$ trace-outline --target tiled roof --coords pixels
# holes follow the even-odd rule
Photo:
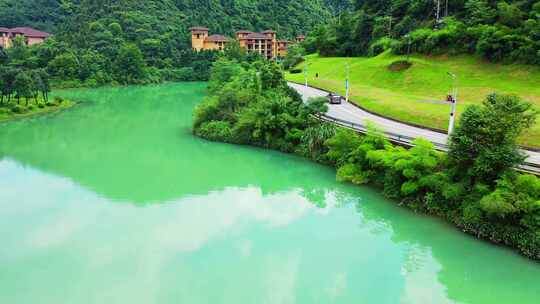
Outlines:
[[[10,31],[8,28],[0,27],[0,32],[5,33],[9,33]]]
[[[193,27],[190,29],[193,31],[209,31],[209,29],[205,27],[197,26]]]
[[[205,41],[212,42],[226,42],[230,39],[222,35],[211,35],[205,39]]]
[[[251,33],[245,38],[250,39],[272,39],[268,37],[267,36],[260,33]]]
[[[305,36],[304,35],[301,35],[297,36],[297,38],[305,38]]]
[[[276,31],[271,30],[267,30],[262,32],[263,34],[270,33],[276,33]]]
[[[253,33],[253,32],[245,30],[241,30],[236,32],[238,34],[249,34]]]
[[[12,32],[10,33],[21,34],[27,37],[38,38],[46,38],[50,36],[50,34],[42,31],[36,30],[32,28],[26,27],[16,27],[18,28],[13,28],[8,31]]]

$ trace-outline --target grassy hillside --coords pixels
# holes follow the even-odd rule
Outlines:
[[[494,92],[515,94],[535,104],[540,106],[540,68],[532,66],[491,64],[473,56],[441,57],[411,56],[409,60],[414,64],[410,68],[402,71],[392,71],[387,67],[395,61],[408,59],[407,57],[384,53],[376,57],[368,58],[323,58],[316,55],[306,56],[308,67],[308,81],[312,85],[345,94],[344,82],[346,71],[346,62],[350,63],[351,95],[352,101],[370,110],[396,119],[439,129],[446,130],[448,125],[449,106],[418,102],[428,100],[443,100],[452,89],[452,79],[446,72],[452,72],[458,75],[459,98],[458,115],[470,104],[481,103],[487,94]],[[521,138],[521,143],[528,146],[540,147],[540,123]],[[286,78],[291,81],[304,82],[304,74],[287,74]],[[296,68],[303,69],[304,63]],[[318,72],[319,78],[315,77]]]

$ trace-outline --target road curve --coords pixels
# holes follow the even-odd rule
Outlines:
[[[412,138],[424,138],[439,146],[446,146],[447,140],[447,134],[426,129],[399,122],[370,113],[346,102],[339,105],[329,104],[329,109],[326,115],[331,118],[340,120],[365,126],[369,121],[385,132],[389,132]],[[310,98],[315,97],[327,96],[328,92],[315,88],[289,82],[288,85],[297,91],[302,97],[305,102]],[[540,153],[535,151],[523,150],[528,156],[527,163],[533,166],[540,166]]]

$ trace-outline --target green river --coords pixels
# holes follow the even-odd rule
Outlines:
[[[474,239],[435,219],[415,214],[385,199],[374,189],[336,183],[334,170],[294,156],[254,148],[207,142],[192,136],[190,132],[193,107],[205,96],[205,83],[192,83],[142,87],[64,91],[59,94],[82,102],[73,108],[60,113],[0,124],[0,304],[169,303],[374,303],[540,303],[540,264],[526,259],[511,251]]]

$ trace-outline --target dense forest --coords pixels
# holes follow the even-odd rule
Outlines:
[[[375,55],[389,49],[399,54],[414,52],[426,54],[458,54],[462,53],[477,54],[491,61],[498,62],[517,62],[531,64],[540,64],[540,1],[535,0],[374,0],[355,0],[353,9],[342,14],[324,26],[318,27],[309,37],[306,47],[309,52],[319,51],[322,56],[350,56]]]
[[[259,30],[271,28],[278,30],[281,37],[285,38],[308,32],[317,25],[328,22],[334,12],[341,10],[340,1],[304,0],[262,0],[258,1],[236,0],[222,1],[208,0],[0,0],[0,27],[29,26],[51,32],[54,36],[41,45],[26,48],[22,46],[3,52],[0,56],[6,67],[22,71],[45,70],[51,77],[51,83],[55,86],[95,86],[107,84],[143,84],[169,80],[174,81],[208,80],[211,64],[218,55],[213,52],[195,52],[191,50],[189,28],[195,25],[205,25],[215,33],[231,34],[238,29]],[[336,4],[336,11],[327,7]]]
[[[62,28],[65,21],[83,26],[85,22],[114,19],[125,27],[129,21],[133,26],[142,25],[159,30],[163,27],[186,29],[194,25],[205,25],[213,31],[229,35],[240,29],[256,30],[258,31],[273,28],[285,37],[292,37],[301,33],[304,34],[314,26],[326,21],[334,14],[340,13],[351,7],[352,3],[348,0],[259,0],[255,1],[241,0],[228,0],[224,1],[210,0],[148,0],[142,1],[128,0],[0,0],[0,25],[5,27],[28,26],[34,27],[57,34],[66,30]]]

